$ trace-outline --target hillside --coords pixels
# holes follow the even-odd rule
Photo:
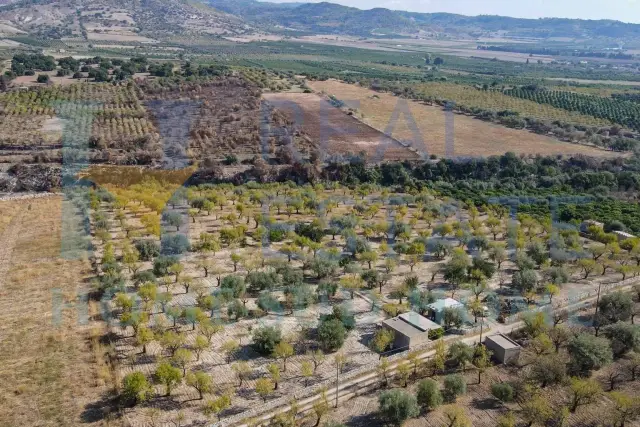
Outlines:
[[[257,29],[270,33],[293,32],[297,34],[341,34],[365,37],[415,36],[455,38],[506,37],[518,38],[599,40],[616,47],[620,42],[634,42],[640,46],[640,25],[605,20],[595,21],[556,18],[535,20],[495,16],[480,16],[474,17],[445,13],[417,13],[379,8],[363,10],[331,3],[293,3],[283,4],[245,0],[95,0],[88,2],[80,0],[0,0],[0,36],[14,36],[22,32],[45,39],[81,39],[89,41],[136,42],[151,42],[168,38],[174,35],[195,33],[228,36],[252,33]]]
[[[88,2],[80,0],[10,0],[0,7],[0,23],[36,36],[56,39],[65,38],[80,38],[89,40],[130,41],[147,42],[174,34],[193,33],[191,32],[227,35],[242,34],[250,28],[238,18],[195,1],[187,0],[99,0]]]
[[[379,8],[364,10],[325,2],[321,3],[285,5],[247,0],[207,0],[209,4],[220,10],[237,15],[251,22],[263,25],[275,25],[291,29],[316,33],[348,34],[361,36],[382,35],[413,35],[428,33],[443,35],[478,37],[497,34],[514,37],[557,38],[561,37],[578,38],[598,38],[635,40],[640,39],[640,25],[608,20],[599,20],[595,21],[574,19],[551,18],[547,19],[525,19],[486,15],[473,17],[446,13],[416,13]]]

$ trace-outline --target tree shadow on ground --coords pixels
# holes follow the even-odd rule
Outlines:
[[[116,418],[120,416],[117,410],[118,403],[118,397],[110,393],[103,395],[99,400],[90,403],[85,406],[80,416],[82,423],[95,423],[109,418],[116,417]]]
[[[158,356],[147,353],[139,353],[136,355],[136,359],[135,363],[138,364],[152,364],[157,362],[158,360]]]
[[[490,410],[498,408],[500,406],[498,401],[496,399],[492,398],[475,398],[472,400],[472,404],[476,409],[485,410]]]
[[[348,426],[353,427],[380,427],[384,425],[384,424],[375,413],[371,413],[367,414],[363,414],[350,417],[347,421]]]
[[[253,349],[252,344],[244,344],[240,348],[235,354],[233,359],[239,361],[248,361],[259,358],[261,355]]]
[[[250,407],[240,406],[232,406],[232,407],[225,410],[220,414],[221,418],[224,418],[233,416],[249,410],[251,409]]]
[[[254,390],[249,388],[245,388],[246,384],[243,384],[243,387],[236,390],[236,395],[240,398],[242,398],[246,400],[250,400],[256,397],[256,394]]]

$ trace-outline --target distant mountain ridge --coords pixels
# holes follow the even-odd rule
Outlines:
[[[640,42],[640,24],[630,24],[609,20],[596,21],[558,18],[526,19],[497,16],[468,16],[446,13],[420,13],[377,8],[365,10],[327,2],[317,3],[274,3],[251,0],[0,0],[0,38],[23,31],[42,39],[83,39],[88,41],[135,42],[147,43],[156,40],[171,39],[176,35],[203,33],[219,36],[233,36],[256,33],[323,34],[351,35],[361,37],[413,37],[417,36],[471,38],[487,36],[546,39],[553,37],[586,40],[596,39],[605,40],[607,47],[621,45],[631,40]]]
[[[45,39],[70,38],[88,38],[88,40],[133,40],[137,37],[159,39],[177,34],[196,32],[225,35],[242,34],[251,29],[242,19],[195,0],[4,0],[0,0],[0,21],[14,27]]]
[[[499,32],[509,36],[542,38],[557,37],[585,38],[640,39],[640,24],[632,24],[609,20],[588,20],[557,18],[527,19],[488,15],[468,16],[446,13],[424,13],[397,11],[381,8],[363,10],[327,2],[298,4],[293,5],[263,2],[252,0],[203,0],[217,9],[235,15],[256,25],[268,26],[273,25],[310,32],[329,34],[345,34],[361,36],[370,36],[378,34],[395,35],[415,35],[422,32],[477,36]]]

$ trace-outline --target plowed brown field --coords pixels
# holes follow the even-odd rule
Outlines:
[[[377,130],[364,123],[333,106],[329,102],[315,94],[287,93],[270,93],[262,96],[270,103],[279,109],[288,112],[292,119],[308,133],[311,138],[318,141],[320,146],[328,156],[335,155],[356,155],[362,152],[366,154],[367,160],[372,162],[406,160],[414,160],[420,158],[415,152]]]

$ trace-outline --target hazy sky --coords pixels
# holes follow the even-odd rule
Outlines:
[[[448,12],[469,15],[487,14],[530,18],[549,17],[564,17],[588,19],[614,19],[626,22],[640,23],[640,0],[326,0],[328,1],[364,9],[379,7],[420,12]],[[292,1],[303,2],[318,2],[322,0],[268,0],[278,2]]]

